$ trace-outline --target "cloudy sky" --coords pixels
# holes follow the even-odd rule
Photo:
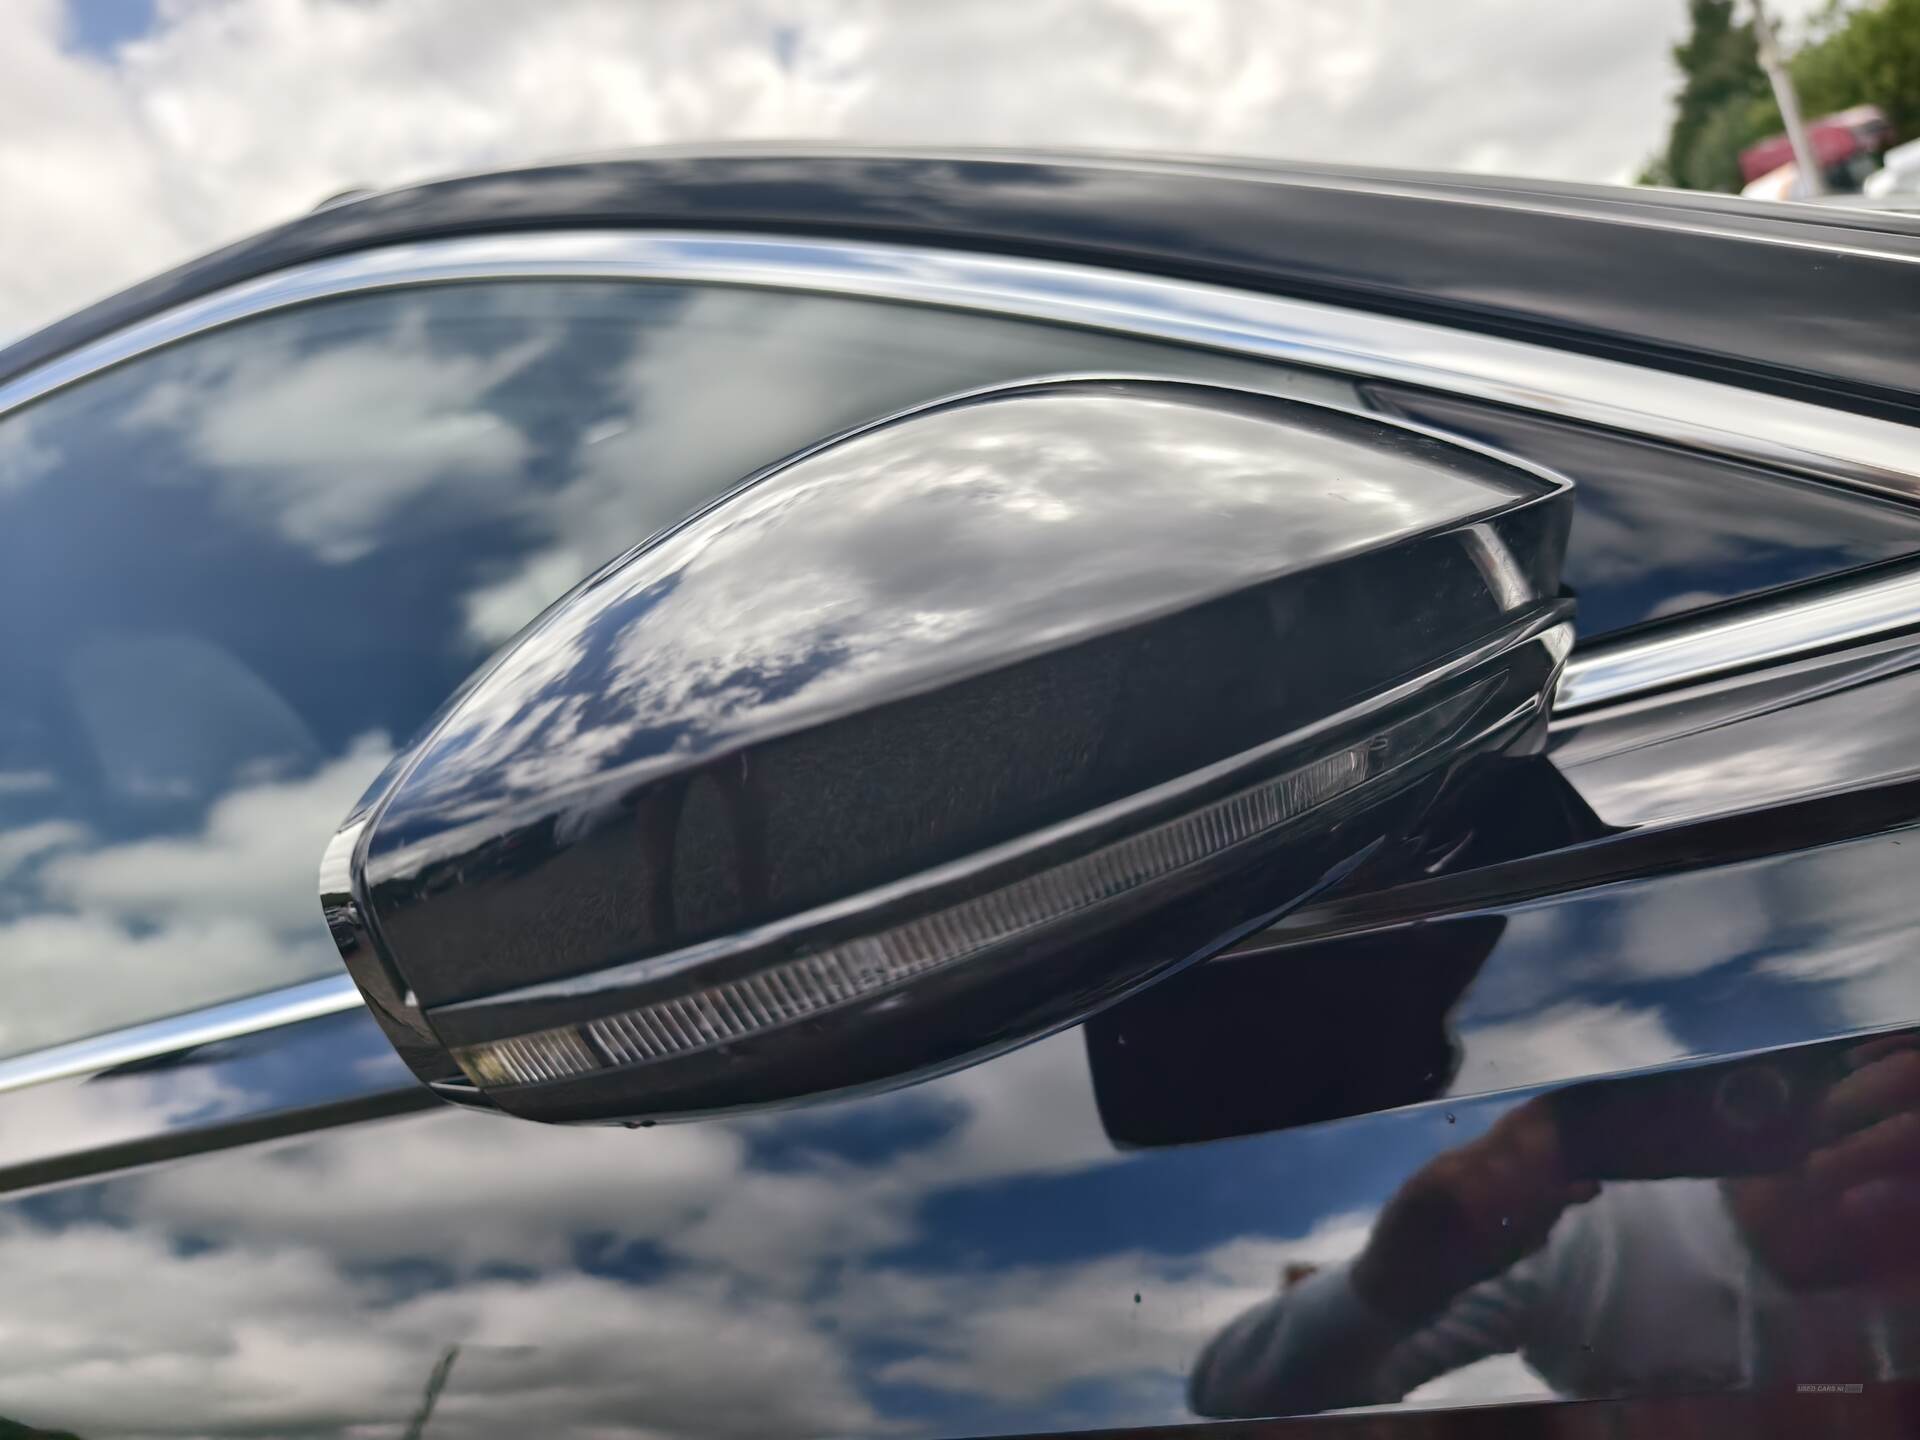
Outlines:
[[[388,185],[440,173],[664,142],[794,137],[901,143],[1133,147],[1415,166],[1604,181],[1626,180],[1661,138],[1673,82],[1667,51],[1683,25],[1684,0],[1616,0],[1589,6],[1518,0],[740,0],[7,0],[0,24],[0,337],[16,334],[178,260],[299,212],[347,186]],[[1809,0],[1776,0],[1790,16]]]

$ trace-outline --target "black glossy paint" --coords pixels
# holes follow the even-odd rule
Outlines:
[[[645,226],[876,238],[1084,261],[1241,285],[1507,334],[1909,419],[1920,405],[1920,360],[1907,319],[1920,305],[1920,232],[1911,218],[1869,211],[1781,207],[1708,195],[1293,165],[1033,156],[667,152],[648,158],[551,166],[438,181],[331,207],[158,278],[0,351],[2,378],[167,305],[305,259],[418,238],[513,229]]]
[[[1186,976],[1237,1007],[1229,1023],[1130,1031],[1127,1008],[970,1069],[882,1097],[634,1132],[519,1125],[435,1105],[359,1011],[82,1080],[0,1092],[0,1417],[94,1436],[400,1433],[435,1368],[455,1355],[430,1434],[943,1435],[1168,1427],[1233,1408],[1194,1361],[1234,1318],[1369,1251],[1399,1203],[1446,1221],[1438,1173],[1556,1147],[1501,1194],[1536,1231],[1568,1183],[1603,1176],[1549,1231],[1560,1287],[1509,1309],[1504,1335],[1531,1356],[1489,1359],[1425,1383],[1438,1407],[1207,1432],[1476,1439],[1914,1433],[1920,734],[1910,644],[1851,652],[1560,726],[1462,848],[1424,857],[1431,878],[1332,897]],[[967,348],[941,317],[841,327],[795,309],[730,317],[671,293],[657,310],[592,296],[608,321],[506,291],[359,312],[316,310],[232,357],[184,349],[70,393],[79,409],[7,450],[0,645],[0,958],[32,1017],[142,1002],[138,982],[292,976],[325,943],[310,898],[313,861],[340,812],[383,761],[483,655],[599,560],[768,457],[781,426],[869,419],[877,390],[822,355],[862,356],[897,389],[884,406],[1027,373],[1057,352],[1020,348],[1010,372],[953,360]],[[1750,341],[1754,366],[1874,374],[1902,390],[1904,309],[1864,258],[1817,276],[1812,251],[1664,232],[1654,249],[1684,263],[1621,264],[1620,234],[1674,215],[1667,202],[1551,192],[1561,209],[1618,208],[1594,243],[1539,251],[1512,274],[1523,303],[1554,309],[1553,255],[1579,260],[1583,298],[1685,349],[1697,314],[1702,346]],[[1595,221],[1505,212],[1540,203],[1515,189],[1413,180],[1351,202],[1374,215],[1456,217],[1433,261],[1491,305],[1502,236],[1596,236]],[[1875,539],[1814,491],[1792,514],[1827,514],[1836,557],[1728,504],[1752,565],[1722,580],[1730,593],[1867,559]],[[1782,1094],[1820,1162],[1735,1191],[1719,1175],[1755,1167],[1713,1121]],[[1397,1228],[1405,1311],[1432,1299],[1435,1259],[1477,1248],[1457,1226]],[[1688,202],[1713,227],[1790,238],[1876,233],[1737,204]],[[1690,545],[1635,572],[1628,619],[1685,594]],[[1274,1367],[1242,1369],[1261,1411],[1302,1410],[1355,1397],[1285,1390]],[[1729,247],[1764,268],[1782,309],[1717,290]],[[1826,1071],[1824,1086],[1728,1084],[1725,1061]],[[722,424],[696,402],[716,376],[758,387]],[[513,176],[489,203],[531,205],[543,182]],[[1403,230],[1353,266],[1410,263]],[[1496,227],[1486,264],[1463,258],[1474,225]],[[1170,236],[1221,212],[1163,213]]]
[[[339,877],[322,883],[341,952],[376,1006],[443,1041],[504,1107],[540,1118],[627,1118],[730,1108],[900,1079],[1044,1033],[1156,974],[1218,947],[1386,845],[1425,836],[1398,792],[1539,727],[1567,639],[1558,573],[1572,504],[1567,482],[1393,423],[1241,391],[1140,381],[1072,381],[999,389],[909,412],[778,465],[580,587],[498,657],[342,827]],[[500,1073],[468,1047],[539,1032],[540,1062]],[[668,1027],[637,1056],[595,1022],[641,1009]],[[1196,815],[1266,815],[1272,819],[1193,854]],[[766,990],[768,972],[791,974],[804,999]],[[1053,905],[1046,922],[1001,918]]]
[[[1655,1119],[1696,1103],[1714,1114],[1726,1071],[1675,1062],[1852,1035],[1920,1012],[1920,980],[1909,960],[1919,890],[1904,881],[1920,831],[1905,828],[1777,859],[1721,866],[1702,853],[1686,870],[1505,907],[1452,1016],[1457,1073],[1430,1103],[1313,1126],[1148,1151],[1116,1147],[1081,1037],[1071,1032],[909,1091],[771,1116],[629,1132],[534,1127],[442,1109],[37,1193],[0,1208],[0,1260],[37,1343],[0,1380],[12,1416],[93,1436],[133,1433],[156,1402],[183,1426],[287,1431],[402,1423],[447,1347],[462,1347],[438,1422],[460,1434],[579,1433],[619,1425],[686,1435],[971,1434],[1164,1424],[1184,1416],[1192,1357],[1236,1315],[1303,1271],[1358,1252],[1379,1209],[1429,1163],[1467,1147],[1553,1085],[1626,1068],[1669,1066]],[[1897,1236],[1809,1211],[1800,1227],[1807,1261],[1846,1266],[1848,1246],[1872,1245],[1873,1276],[1788,1291],[1764,1310],[1762,1374],[1723,1368],[1738,1348],[1744,1275],[1629,1231],[1641,1314],[1591,1332],[1587,1378],[1566,1393],[1614,1393],[1614,1404],[1383,1415],[1368,1422],[1391,1436],[1715,1434],[1765,1415],[1791,1427],[1830,1419],[1864,1435],[1900,1435],[1911,1341],[1882,1368],[1865,1327],[1908,1264]],[[299,1026],[281,1048],[211,1047],[168,1070],[0,1096],[0,1127],[60,1126],[75,1169],[119,1162],[113,1140],[141,1104],[159,1142],[143,1158],[207,1147],[196,1094],[228,1096],[260,1117],[297,1113],[313,1093],[303,1067],[347,1060],[373,1103],[401,1080],[367,1018]],[[1725,1147],[1710,1130],[1628,1158],[1675,1178],[1603,1183],[1635,1204],[1712,1205]],[[1351,1014],[1270,1012],[1271,1046],[1290,1045],[1304,1028],[1339,1028],[1359,1047],[1378,1034],[1371,1012],[1405,994],[1384,970],[1353,976]],[[1426,1393],[1455,1407],[1546,1392],[1518,1362],[1488,1362]],[[1610,1342],[1650,1334],[1674,1362],[1623,1372]],[[1645,1082],[1631,1079],[1601,1094],[1633,1112]],[[1280,952],[1218,964],[1299,965],[1301,954]],[[1797,1385],[1856,1385],[1859,1396],[1795,1394]],[[1682,1306],[1703,1287],[1729,1308]],[[1526,1341],[1553,1346],[1546,1314]],[[1608,1239],[1585,1233],[1597,1264]]]
[[[1920,547],[1920,510],[1716,456],[1487,403],[1369,382],[1360,391],[1383,412],[1430,425],[1552,468],[1575,482],[1578,517],[1570,541],[1565,574],[1579,605],[1580,634],[1588,639],[1912,553]]]
[[[1336,903],[1190,978],[1261,966],[1233,1027],[1203,1027],[1134,1081],[1163,1097],[1234,1057],[1245,1076],[1291,1075],[1294,1046],[1350,1062],[1319,1070],[1319,1113],[1256,1116],[1243,1137],[1141,1150],[1109,1102],[1118,1037],[1068,1033],[900,1093],[769,1116],[629,1132],[554,1130],[447,1110],[327,1130],[341,1121],[425,1103],[366,1015],[343,1016],[108,1076],[0,1095],[7,1188],[92,1179],[22,1195],[0,1208],[0,1264],[10,1287],[0,1415],[95,1436],[141,1433],[158,1406],[183,1428],[273,1433],[403,1423],[447,1347],[461,1347],[438,1414],[454,1434],[579,1433],[626,1425],[684,1435],[971,1434],[1177,1423],[1194,1359],[1211,1337],[1302,1269],[1360,1252],[1378,1209],[1434,1159],[1484,1135],[1531,1095],[1629,1070],[1661,1070],[1710,1111],[1723,1080],[1690,1063],[1866,1034],[1920,1018],[1920,888],[1911,884],[1920,843],[1920,747],[1898,652],[1835,659],[1559,731],[1553,746],[1602,810],[1632,790],[1668,797],[1663,823],[1601,844],[1583,834],[1540,875],[1510,862],[1428,882],[1425,900],[1350,903],[1370,937],[1360,949],[1298,933],[1337,914]],[[1681,1308],[1689,1292],[1736,1296],[1750,1278],[1669,1253],[1640,1230],[1633,1254],[1664,1277],[1650,1313],[1588,1335],[1596,1354],[1672,1312],[1693,1359],[1587,1377],[1610,1402],[1470,1408],[1547,1389],[1517,1361],[1488,1361],[1425,1392],[1449,1407],[1365,1421],[1394,1436],[1810,1433],[1905,1434],[1911,1350],[1876,1356],[1862,1319],[1906,1273],[1898,1238],[1826,1213],[1796,1226],[1833,1256],[1872,1241],[1875,1279],[1788,1289],[1766,1333],[1778,1339],[1761,1374],[1717,1369],[1740,1332],[1740,1312]],[[1448,1078],[1436,1089],[1385,1096],[1367,1045],[1394,1030],[1431,1049],[1438,1026]],[[1712,1197],[1711,1180],[1603,1181],[1627,1195]],[[1309,967],[1324,976],[1311,1016],[1278,1003],[1289,977]],[[1653,1157],[1663,1172],[1708,1169],[1709,1134]],[[306,1130],[275,1143],[206,1154],[249,1138]],[[1410,985],[1445,954],[1448,983]],[[1799,1393],[1798,1385],[1857,1385],[1860,1394]],[[1716,770],[1685,748],[1707,733]],[[1637,768],[1598,786],[1600,761]],[[1795,796],[1796,775],[1827,798]]]

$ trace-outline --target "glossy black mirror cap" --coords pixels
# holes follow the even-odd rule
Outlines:
[[[1248,757],[1338,724],[1380,722],[1382,704],[1428,700],[1472,669],[1500,689],[1524,671],[1537,709],[1558,651],[1517,668],[1505,661],[1555,626],[1569,487],[1548,474],[1408,427],[1271,397],[1165,382],[1080,380],[1014,387],[932,405],[843,437],[753,477],[730,496],[601,573],[536,623],[456,699],[359,812],[329,884],[350,969],[420,1045],[422,1073],[446,1071],[433,1045],[475,1046],[649,995],[666,997],[913,909],[948,882],[927,877],[1219,766],[1247,775]],[[683,1069],[735,1068],[747,1035],[720,1035],[668,1058]],[[968,1019],[978,1044],[1001,1044],[1035,1017],[1000,1024]],[[1129,960],[1130,980],[1189,955]],[[1086,993],[1118,993],[1112,975]]]

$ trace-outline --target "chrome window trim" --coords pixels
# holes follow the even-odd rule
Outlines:
[[[1920,626],[1920,564],[1822,588],[1817,594],[1767,597],[1642,636],[1629,636],[1575,655],[1567,662],[1555,697],[1554,718],[1583,715],[1599,707],[1679,685],[1804,656]],[[360,1008],[363,1000],[353,981],[343,973],[1,1060],[0,1093],[56,1079],[79,1076],[261,1030]]]
[[[1746,460],[1906,501],[1920,501],[1920,448],[1912,427],[1587,355],[1303,300],[1100,267],[903,245],[701,232],[596,230],[513,233],[388,246],[302,264],[189,301],[68,353],[0,387],[0,416],[117,364],[227,325],[312,301],[422,285],[501,280],[605,279],[751,287],[917,304],[1088,328],[1259,358],[1358,380],[1386,380],[1478,398]],[[1799,595],[1763,597],[1730,610],[1595,647],[1571,658],[1556,698],[1556,716],[1920,624],[1920,568]],[[362,996],[344,973],[0,1060],[0,1092],[86,1074],[278,1026],[360,1008]]]
[[[1905,566],[1845,582],[1803,587],[1778,595],[1756,597],[1729,609],[1671,622],[1641,636],[1630,635],[1574,655],[1564,670],[1555,696],[1554,715],[1560,717],[1680,685],[1796,658],[1920,626],[1920,566]]]
[[[0,1093],[53,1080],[96,1074],[128,1063],[186,1050],[262,1030],[359,1008],[364,1002],[350,977],[343,973],[309,981],[0,1060]]]
[[[220,326],[310,301],[414,285],[509,279],[611,279],[755,287],[913,303],[1098,329],[1269,359],[1357,378],[1391,380],[1577,419],[1913,500],[1920,499],[1920,458],[1911,427],[1710,381],[1433,324],[1219,286],[1077,264],[880,243],[663,230],[526,232],[393,245],[302,264],[182,304],[48,362],[0,389],[0,414],[112,365]]]

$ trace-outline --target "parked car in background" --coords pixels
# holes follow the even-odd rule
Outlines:
[[[1808,145],[1828,184],[1843,190],[1855,190],[1877,166],[1895,135],[1884,111],[1878,105],[1862,104],[1809,121],[1806,127]],[[1738,158],[1742,177],[1749,185],[1796,162],[1789,137],[1782,133],[1761,140],[1741,151]]]
[[[1229,1433],[1348,1436],[1355,1405],[1382,1436],[1911,1434],[1920,1422],[1920,445],[1920,233],[1904,217],[1567,185],[1157,158],[797,151],[682,153],[468,176],[339,202],[137,287],[0,351],[0,1417],[78,1435],[940,1436],[1178,1431],[1207,1416]]]
[[[1862,192],[1877,200],[1906,196],[1920,195],[1920,141],[1910,141],[1886,151],[1882,157],[1882,168],[1866,178],[1862,185]]]

